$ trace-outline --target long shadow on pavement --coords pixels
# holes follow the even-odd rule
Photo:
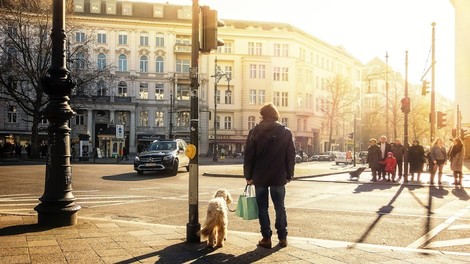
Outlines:
[[[238,256],[229,253],[219,252],[215,252],[225,250],[220,248],[208,248],[205,242],[201,243],[190,243],[183,242],[169,246],[161,250],[135,257],[134,258],[117,262],[117,264],[123,264],[134,263],[137,261],[144,261],[158,256],[158,260],[154,263],[238,263],[253,263],[262,259],[276,252],[281,248],[277,247],[274,247],[270,250],[258,247],[252,251],[250,251]],[[226,247],[230,250],[230,246]]]

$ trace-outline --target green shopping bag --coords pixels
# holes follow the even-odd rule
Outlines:
[[[238,216],[245,220],[249,220],[258,219],[258,208],[256,200],[254,186],[252,185],[247,185],[243,194],[239,196],[237,205],[236,214]]]

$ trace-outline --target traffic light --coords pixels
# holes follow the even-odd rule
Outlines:
[[[410,98],[406,97],[405,97],[403,98],[402,98],[401,102],[402,106],[401,107],[401,111],[404,113],[409,113],[410,111]]]
[[[348,138],[353,139],[354,137],[354,132],[352,132],[348,134]]]
[[[201,6],[201,29],[200,34],[201,38],[200,43],[200,51],[204,53],[209,53],[213,50],[216,50],[218,46],[224,46],[224,41],[218,38],[218,27],[226,26],[224,22],[218,19],[216,10],[212,10],[207,6]]]
[[[448,115],[440,111],[437,111],[437,128],[442,128],[446,126],[445,121],[446,123],[446,119],[445,116]]]
[[[422,83],[422,95],[425,96],[426,96],[427,93],[429,93],[429,82],[425,80],[423,80]]]

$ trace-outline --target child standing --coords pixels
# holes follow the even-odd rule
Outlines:
[[[386,159],[382,162],[385,164],[385,172],[387,176],[387,181],[390,181],[390,177],[394,183],[395,181],[395,174],[397,162],[396,158],[394,157],[392,152],[388,152],[387,155]]]

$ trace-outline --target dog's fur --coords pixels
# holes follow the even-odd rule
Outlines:
[[[207,247],[223,247],[224,241],[227,237],[228,215],[229,210],[227,205],[232,202],[232,198],[229,192],[225,189],[219,189],[215,194],[213,199],[210,200],[208,206],[206,219],[202,229],[200,231],[200,235],[202,239],[207,239]]]

